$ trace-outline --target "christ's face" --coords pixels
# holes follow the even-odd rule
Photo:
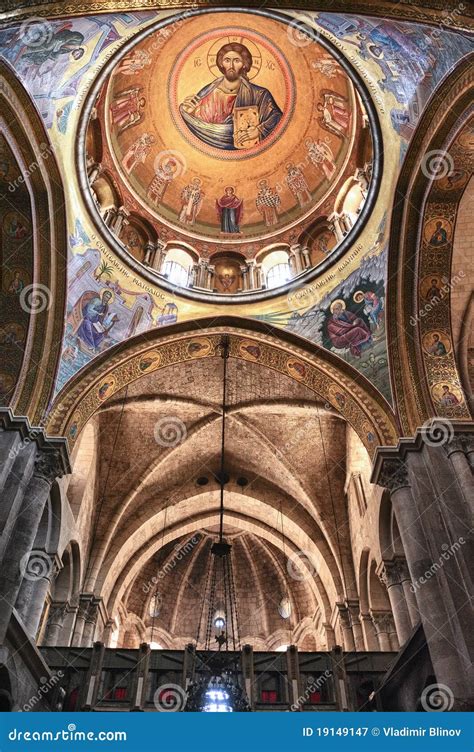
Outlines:
[[[244,67],[244,63],[240,54],[234,51],[228,51],[222,59],[222,66],[224,75],[227,80],[232,81],[237,80],[240,76]]]

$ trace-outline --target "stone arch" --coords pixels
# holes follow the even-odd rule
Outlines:
[[[386,402],[368,380],[325,349],[298,336],[257,321],[230,316],[173,324],[164,331],[159,329],[139,335],[117,345],[98,357],[66,385],[54,402],[49,417],[47,427],[50,434],[66,436],[71,448],[91,416],[122,388],[145,374],[167,366],[201,357],[216,357],[223,333],[230,336],[230,357],[257,362],[264,367],[278,371],[307,386],[321,399],[334,408],[354,428],[372,457],[377,445],[393,445],[399,436],[396,418]],[[334,389],[342,391],[345,398],[342,405],[335,400]]]
[[[125,546],[103,563],[95,587],[96,593],[104,598],[109,613],[113,613],[122,596],[145,562],[161,548],[182,535],[190,534],[197,529],[218,523],[218,511],[215,503],[207,509],[200,497],[196,497],[192,508],[187,499],[184,505],[188,512],[184,520],[180,509],[184,503],[176,505],[176,524],[171,524],[163,532],[164,512],[159,513],[145,524],[147,539],[143,540],[144,530],[131,537]],[[334,602],[342,587],[339,574],[331,571],[323,561],[320,573],[314,577],[303,560],[301,567],[307,574],[309,583],[315,600],[326,621],[330,621],[330,602]],[[243,530],[248,530],[280,549],[281,541],[277,531],[266,523],[264,510],[253,509],[251,517],[237,511],[231,499],[227,504],[228,510],[226,517],[230,524]],[[313,551],[316,559],[317,549],[312,540],[287,519],[285,526],[287,533],[287,552]]]
[[[449,185],[448,179],[459,167],[460,154],[454,142],[469,118],[474,86],[470,73],[474,55],[465,57],[436,90],[425,109],[408,149],[395,192],[389,248],[387,303],[387,329],[389,350],[392,354],[391,369],[397,412],[405,435],[411,435],[429,418],[436,415],[468,421],[471,416],[463,391],[451,344],[442,360],[427,353],[426,336],[435,330],[442,332],[447,343],[452,343],[450,307],[452,232],[464,184],[458,189]],[[436,306],[427,296],[426,279],[435,278],[439,285],[448,282]],[[433,248],[429,222],[436,222],[439,214],[447,235],[445,244],[442,235]],[[440,385],[446,381],[458,401],[450,406],[440,403]],[[406,332],[413,332],[413,336],[406,336]],[[443,252],[436,250],[442,246]]]
[[[53,392],[56,366],[59,360],[66,300],[66,279],[67,239],[64,195],[61,176],[45,129],[40,117],[22,84],[6,61],[0,61],[0,129],[13,153],[20,170],[22,184],[27,188],[31,203],[34,268],[29,295],[24,297],[30,310],[29,323],[22,365],[10,406],[17,415],[27,415],[34,426],[44,422],[44,415]],[[48,352],[48,368],[44,368],[44,352]]]
[[[453,246],[451,276],[453,280],[460,280],[451,290],[451,320],[453,339],[453,348],[461,383],[472,410],[474,405],[472,375],[469,371],[470,362],[473,356],[474,348],[474,293],[472,287],[472,281],[474,273],[474,173],[465,186],[459,201],[453,236]]]

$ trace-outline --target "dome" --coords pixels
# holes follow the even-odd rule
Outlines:
[[[92,194],[102,217],[131,256],[154,269],[175,285],[224,294],[277,288],[340,255],[336,252],[358,222],[372,186],[374,143],[367,98],[357,78],[341,55],[322,37],[308,38],[289,20],[275,14],[231,11],[184,15],[170,27],[161,23],[132,39],[106,69],[92,107],[87,132],[86,157]],[[150,262],[150,246],[157,242],[161,250],[185,253],[186,262]],[[268,256],[276,250],[285,257],[276,273],[270,274]],[[203,274],[196,268],[203,259],[208,266]],[[93,169],[99,154],[100,170]]]

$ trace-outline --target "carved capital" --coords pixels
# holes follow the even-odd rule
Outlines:
[[[371,611],[372,618],[377,634],[382,633],[388,634],[395,631],[394,625],[393,618],[390,612],[386,611],[379,612],[375,611]]]
[[[400,572],[396,561],[392,560],[384,560],[381,564],[377,571],[377,574],[381,582],[385,587],[389,588],[395,585],[400,585]]]
[[[46,453],[42,451],[39,451],[36,456],[34,462],[35,466],[34,475],[43,479],[50,484],[52,484],[56,478],[63,476],[63,467],[59,453],[56,451]]]
[[[398,571],[398,575],[400,582],[407,580],[411,582],[411,578],[406,560],[404,557],[398,557],[394,560]]]
[[[344,603],[336,603],[339,614],[339,618],[343,629],[351,629],[351,619],[349,610]]]
[[[393,493],[398,490],[405,487],[409,487],[408,473],[408,469],[406,464],[400,460],[394,459],[385,459],[381,471],[377,480],[377,484],[389,489],[391,493]]]
[[[450,440],[442,446],[448,457],[455,452],[461,452],[466,454],[474,451],[474,435],[466,433],[456,433]]]
[[[62,626],[64,620],[69,610],[69,601],[57,602],[53,601],[50,605],[48,615],[48,624],[52,624]]]

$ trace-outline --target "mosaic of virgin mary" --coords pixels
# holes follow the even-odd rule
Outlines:
[[[222,76],[204,87],[195,95],[186,97],[180,107],[180,113],[191,132],[209,146],[225,150],[233,150],[249,148],[263,141],[277,126],[283,114],[269,90],[249,82],[247,73],[251,70],[253,62],[251,53],[245,45],[236,42],[223,45],[218,51],[216,63]]]

